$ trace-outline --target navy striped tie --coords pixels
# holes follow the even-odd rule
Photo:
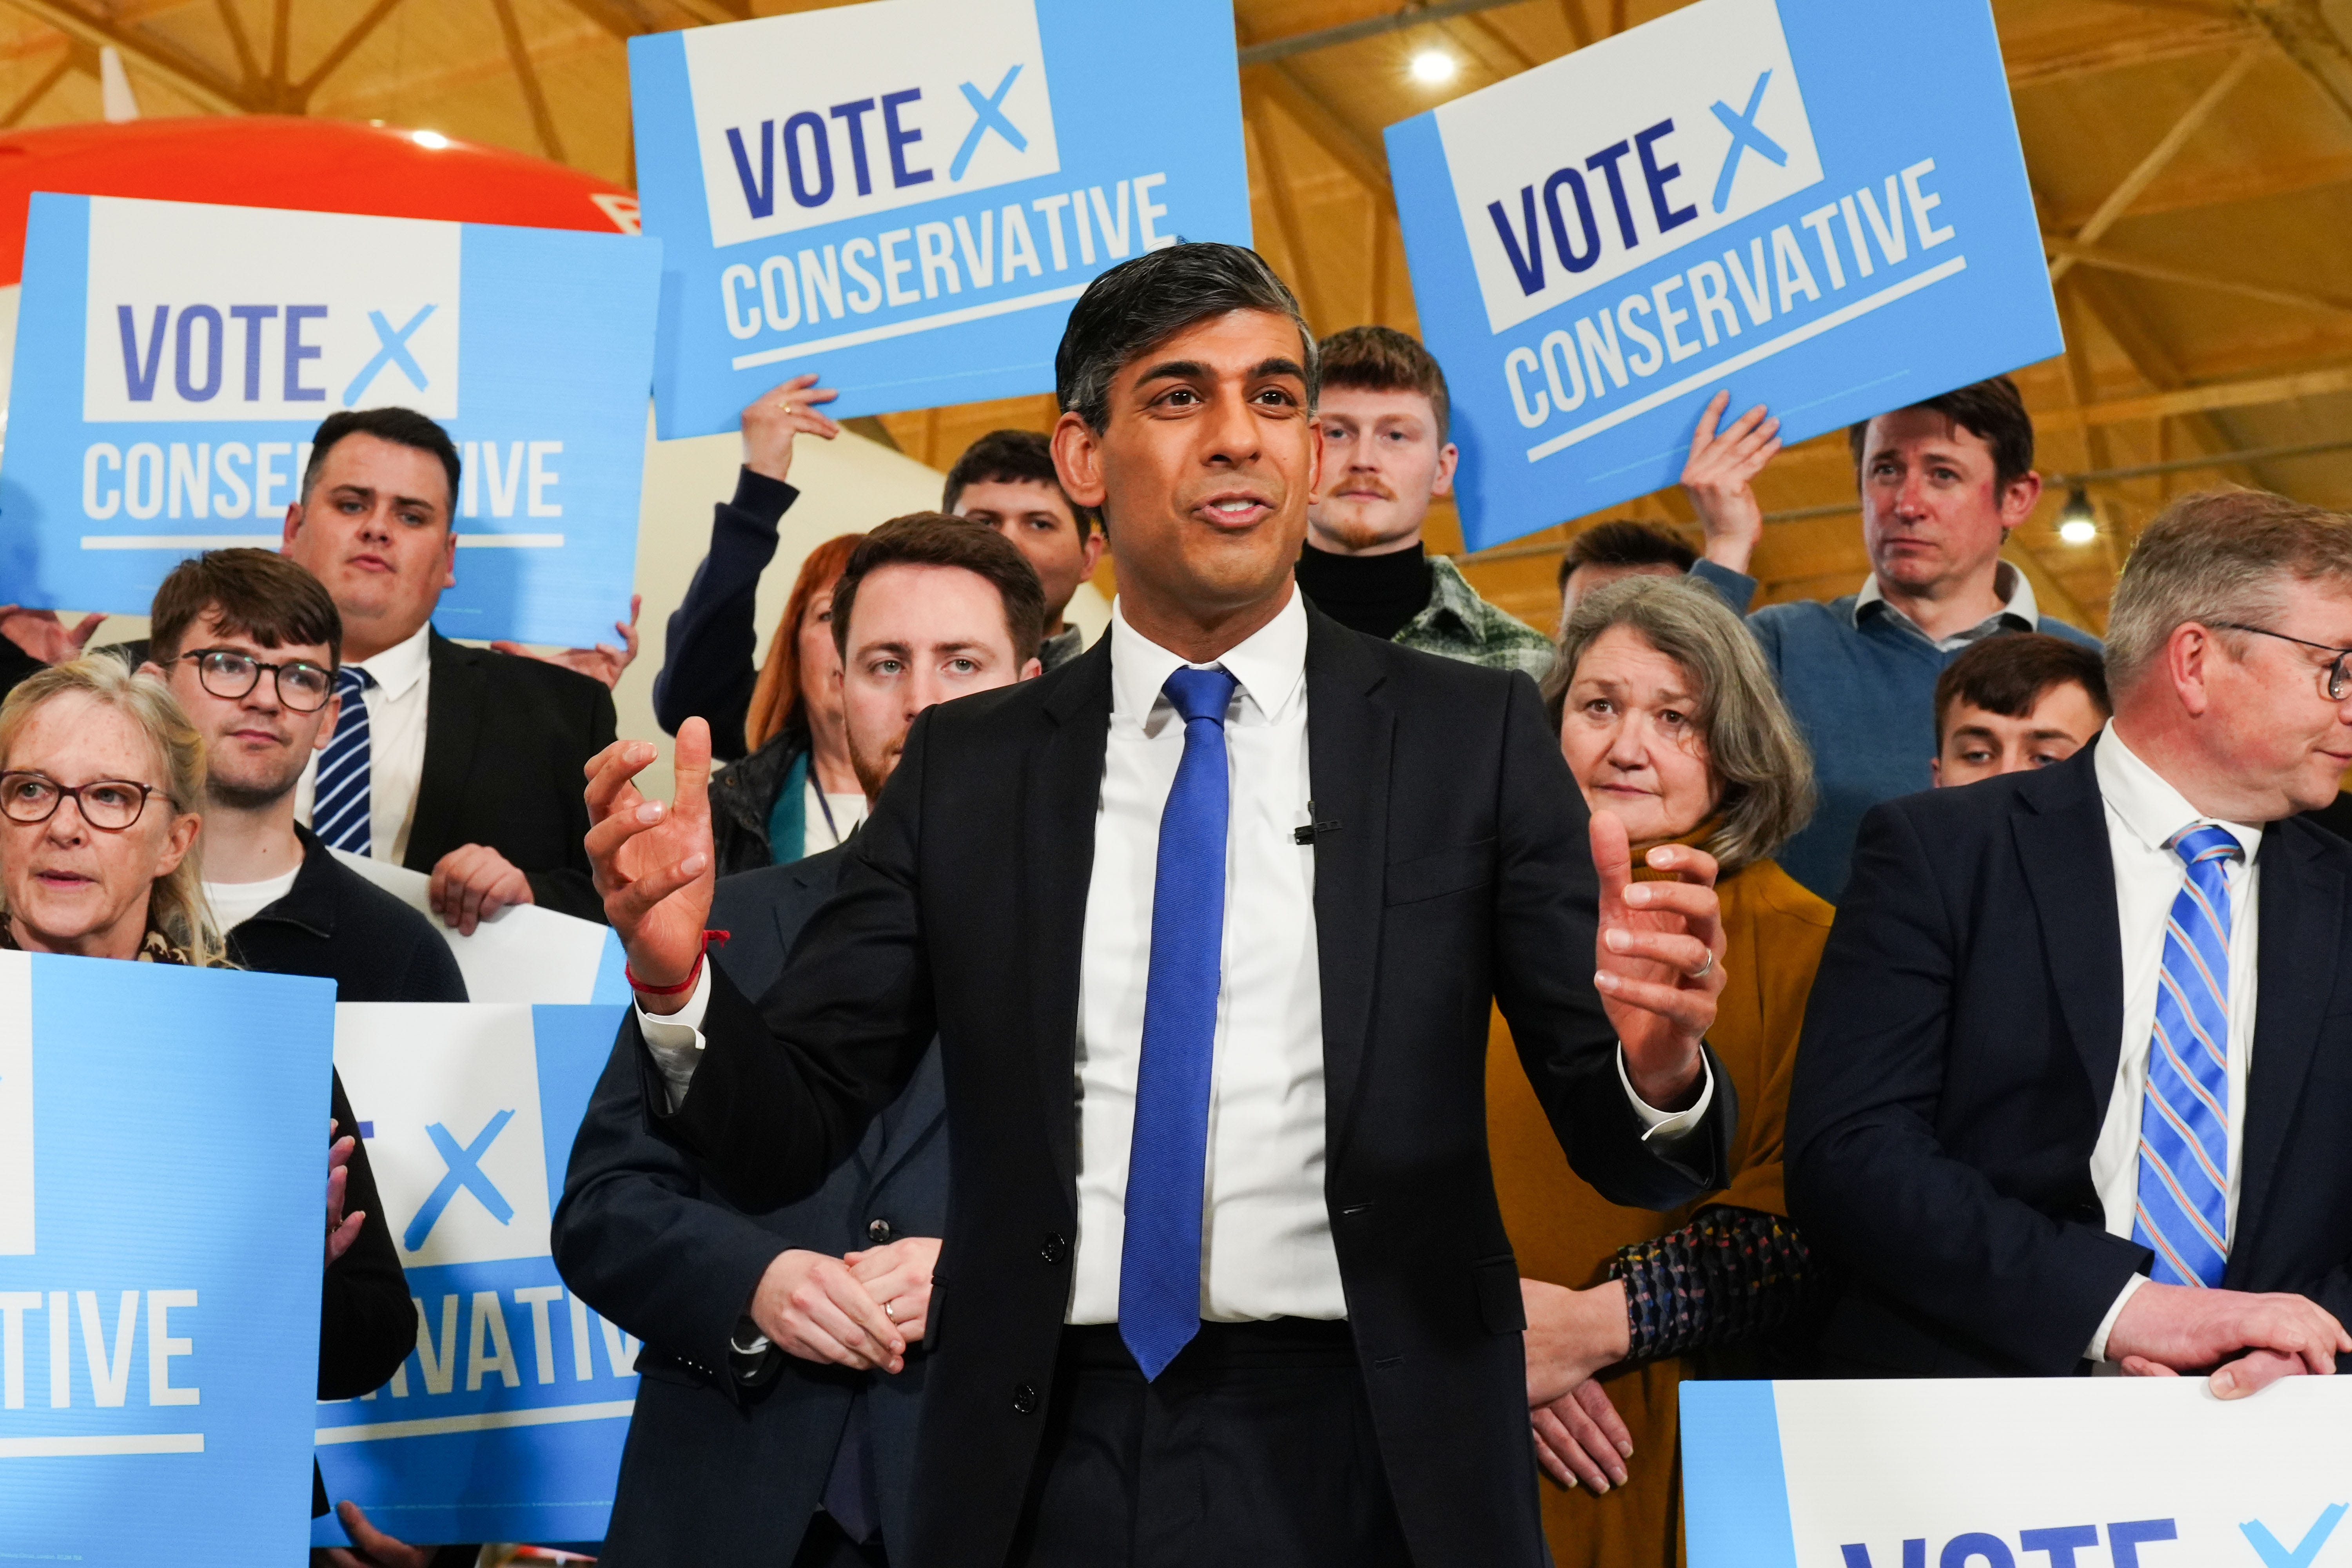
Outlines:
[[[327,847],[365,856],[372,854],[372,775],[369,714],[364,693],[375,682],[364,669],[347,665],[337,671],[336,689],[342,701],[337,727],[318,767],[311,816],[312,831]]]
[[[2187,878],[2173,903],[2167,927],[2142,1113],[2134,1239],[2156,1252],[2151,1279],[2163,1284],[2219,1287],[2228,1259],[2229,997],[2231,906],[2226,863],[2242,853],[2237,838],[2225,828],[2210,825],[2177,835],[2170,847],[2187,865]]]

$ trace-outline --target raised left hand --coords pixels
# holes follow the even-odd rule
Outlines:
[[[1712,856],[1685,845],[1661,845],[1647,851],[1646,863],[1653,869],[1675,873],[1676,880],[1633,882],[1627,830],[1616,816],[1601,809],[1591,816],[1591,846],[1600,885],[1596,985],[1605,1012],[1623,1047],[1628,1078],[1642,1101],[1661,1111],[1687,1108],[1696,1095],[1702,1071],[1701,1041],[1715,1021],[1717,999],[1725,983],[1721,962],[1726,947],[1715,883],[1718,868]]]
[[[331,1268],[352,1246],[365,1220],[365,1210],[344,1214],[348,1179],[348,1163],[355,1146],[355,1139],[348,1135],[336,1139],[339,1123],[331,1116],[330,1127],[331,1142],[329,1170],[325,1266]]]
[[[548,662],[595,679],[611,689],[616,687],[623,674],[638,654],[640,643],[638,623],[643,595],[633,595],[629,620],[614,623],[625,647],[598,643],[592,647],[564,649],[541,653],[518,642],[500,640],[490,643],[492,650]]]
[[[940,1238],[911,1236],[884,1246],[845,1255],[844,1262],[911,1344],[923,1339],[931,1293],[933,1270],[941,1247]]]
[[[491,847],[467,844],[449,852],[434,867],[427,894],[434,911],[463,935],[471,935],[482,921],[492,919],[508,906],[530,904],[535,901],[526,875]]]

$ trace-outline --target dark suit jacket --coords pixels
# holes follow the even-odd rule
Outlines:
[[[305,858],[288,893],[226,933],[231,958],[243,968],[270,973],[320,976],[336,982],[338,1002],[467,1002],[468,998],[461,971],[448,945],[425,917],[342,864],[309,830],[296,824]]]
[[[589,826],[583,796],[585,762],[616,737],[615,713],[610,691],[599,681],[546,662],[457,644],[434,632],[431,637],[426,741],[419,790],[404,864],[427,874],[447,852],[469,843],[489,846],[528,874],[535,901],[548,908],[603,923],[603,902],[593,890],[583,839]]]
[[[922,1346],[912,1347],[905,1372],[893,1378],[817,1365],[773,1352],[756,1386],[745,1387],[731,1368],[728,1342],[767,1264],[789,1247],[839,1254],[901,1236],[940,1236],[947,1221],[948,1138],[938,1052],[927,1054],[912,1082],[814,1194],[773,1214],[751,1219],[700,1183],[692,1161],[655,1131],[646,1112],[647,1063],[629,1037],[618,1045],[573,1147],[564,1198],[555,1216],[553,1250],[566,1280],[601,1312],[644,1340],[640,1386],[603,1558],[615,1564],[791,1562],[829,1475],[854,1391],[865,1388],[884,1542],[905,1541],[914,1476],[914,1441],[928,1361]],[[782,969],[787,948],[836,883],[845,850],[720,880],[711,923],[733,934],[716,960],[744,991],[761,993]]]
[[[2087,1164],[2115,1085],[2124,1026],[2115,870],[2089,745],[2062,765],[1883,803],[1864,819],[1850,881],[1817,973],[1787,1121],[1790,1208],[1811,1241],[1845,1265],[1849,1285],[1824,1333],[1829,1355],[1874,1375],[2003,1376],[2072,1373],[2121,1288],[2152,1263],[2149,1249],[2106,1233]],[[2292,817],[2270,826],[2260,847],[2258,1004],[2246,1096],[2241,1197],[2224,1285],[2231,1289],[2299,1292],[2340,1316],[2352,1310],[2352,974],[2343,962],[2345,903],[2352,846]]]
[[[1499,998],[1530,1076],[1577,1170],[1614,1202],[1669,1208],[1721,1184],[1735,1111],[1727,1074],[1689,1165],[1671,1165],[1647,1144],[1617,1076],[1614,1038],[1591,983],[1597,903],[1583,806],[1531,681],[1404,649],[1348,631],[1310,608],[1307,673],[1314,815],[1337,826],[1317,840],[1315,885],[1328,1107],[1328,1192],[1336,1250],[1387,1476],[1417,1562],[1528,1568],[1545,1562],[1525,1403],[1518,1273],[1494,1196],[1485,1139],[1485,1058],[1491,998]],[[875,815],[850,847],[842,887],[760,1006],[719,975],[705,1020],[706,1055],[679,1115],[664,1120],[746,1207],[769,1208],[813,1187],[939,1038],[954,1128],[953,1205],[933,1291],[933,1351],[908,1563],[1001,1563],[1031,1481],[1071,1291],[1078,1135],[1075,1050],[1085,913],[1111,700],[1109,638],[1051,676],[932,708],[919,717]]]

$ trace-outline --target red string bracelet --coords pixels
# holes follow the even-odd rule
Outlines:
[[[692,991],[698,983],[706,954],[710,947],[724,944],[730,940],[731,932],[722,930],[706,930],[702,934],[702,946],[688,974],[681,984],[667,986],[651,985],[635,976],[632,968],[625,963],[625,977],[634,991],[650,995],[676,995]]]

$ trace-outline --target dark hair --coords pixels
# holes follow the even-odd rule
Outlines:
[[[849,626],[856,595],[863,579],[877,570],[901,564],[960,568],[982,577],[998,590],[1017,666],[1035,657],[1044,637],[1045,604],[1042,585],[1033,567],[1016,547],[992,530],[976,527],[968,521],[941,512],[920,512],[891,519],[858,541],[834,587],[831,625],[836,647],[846,660]]]
[[[325,587],[310,572],[285,556],[255,547],[213,550],[180,562],[160,584],[152,601],[150,651],[156,663],[167,665],[181,653],[184,637],[208,609],[213,612],[221,634],[247,636],[266,649],[292,646],[325,646],[330,651],[330,667],[339,667],[342,631],[339,612]]]
[[[1318,346],[1322,388],[1350,387],[1372,391],[1417,393],[1430,400],[1436,421],[1438,444],[1443,445],[1450,433],[1450,399],[1444,372],[1421,342],[1400,331],[1381,325],[1359,325],[1324,338]]]
[[[1255,251],[1243,247],[1213,242],[1186,242],[1140,255],[1098,274],[1072,309],[1055,356],[1056,393],[1061,409],[1077,414],[1092,430],[1102,432],[1108,426],[1109,385],[1118,372],[1154,346],[1196,323],[1235,310],[1253,310],[1288,317],[1299,332],[1308,405],[1312,407],[1320,391],[1318,346],[1291,290]]]
[[[2068,682],[2081,686],[2103,713],[2113,714],[2102,656],[2093,649],[2052,636],[2022,632],[1991,637],[1963,651],[1940,675],[1935,689],[1935,725],[1938,751],[1942,747],[1949,709],[1960,701],[1985,711],[2010,718],[2026,718],[2048,692]]]
[[[962,492],[972,484],[991,482],[1039,484],[1050,489],[1063,500],[1075,521],[1078,538],[1083,543],[1096,521],[1094,511],[1073,501],[1061,485],[1048,437],[1032,431],[1002,429],[985,433],[964,450],[949,472],[943,488],[942,511],[956,513]]]
[[[461,462],[459,452],[442,426],[425,416],[406,408],[387,406],[336,412],[324,419],[314,433],[310,455],[301,479],[301,496],[306,500],[320,475],[327,454],[344,437],[356,434],[369,435],[392,443],[430,453],[441,461],[448,483],[448,509],[453,525],[460,491]]]
[[[1679,572],[1687,572],[1697,561],[1697,554],[1678,538],[1662,529],[1636,521],[1621,520],[1604,522],[1590,528],[1571,541],[1561,559],[1556,582],[1563,590],[1570,574],[1580,566],[1630,567],[1670,565]]]
[[[1932,411],[1982,440],[1990,447],[1995,463],[1995,488],[1997,493],[2033,469],[2035,431],[2018,388],[2008,375],[2000,375],[1889,412]],[[1868,419],[1849,426],[1849,443],[1857,471],[1863,462]]]

